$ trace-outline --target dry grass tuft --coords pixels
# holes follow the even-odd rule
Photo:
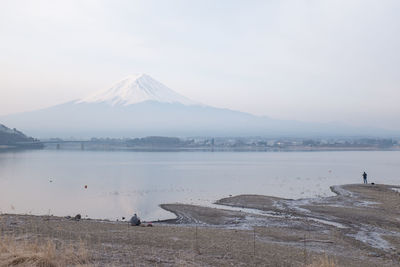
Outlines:
[[[83,241],[75,245],[71,244],[56,244],[55,241],[48,240],[44,241],[38,240],[18,240],[10,236],[0,236],[0,267],[17,266],[26,266],[51,267],[77,265],[83,265],[91,263],[88,251],[85,247]]]

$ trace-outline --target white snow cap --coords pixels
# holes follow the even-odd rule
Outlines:
[[[166,103],[178,103],[186,105],[199,105],[199,104],[175,92],[146,74],[134,74],[136,75],[131,75],[117,82],[108,89],[100,91],[81,99],[78,100],[74,103],[106,103],[113,106],[118,105],[123,105],[125,106],[139,103],[147,101],[154,101]]]

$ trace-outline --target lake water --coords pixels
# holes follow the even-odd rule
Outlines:
[[[0,153],[0,212],[36,214],[73,215],[79,213],[85,217],[117,220],[123,216],[129,217],[136,212],[143,220],[153,220],[171,218],[175,217],[157,206],[162,203],[182,203],[208,205],[219,198],[240,194],[261,194],[289,198],[299,198],[332,195],[328,187],[337,184],[358,183],[362,181],[361,173],[365,170],[368,174],[369,182],[393,184],[400,184],[400,151],[336,152],[142,152],[37,150],[35,151],[9,152]]]

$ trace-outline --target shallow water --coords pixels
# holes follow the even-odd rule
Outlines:
[[[370,182],[392,184],[400,184],[400,151],[336,152],[145,152],[99,151],[38,150],[36,151],[10,152],[0,153],[0,212],[64,215],[74,215],[78,213],[93,218],[121,219],[122,216],[129,217],[136,212],[143,220],[172,219],[173,215],[157,207],[162,203],[182,203],[207,205],[220,198],[240,194],[261,194],[289,198],[297,198],[333,195],[328,188],[332,184],[362,183],[361,173],[366,170]]]

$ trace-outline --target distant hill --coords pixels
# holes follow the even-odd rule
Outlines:
[[[210,136],[216,137],[231,136],[296,137],[337,136],[400,136],[399,132],[391,132],[383,129],[350,127],[346,125],[327,123],[310,123],[286,120],[277,120],[272,118],[257,116],[247,113],[204,105],[179,94],[146,74],[130,75],[105,90],[102,90],[83,98],[43,109],[34,111],[8,115],[0,117],[0,121],[10,125],[14,125],[28,134],[43,138],[59,137],[64,138],[82,138],[87,139],[93,137],[127,138],[149,136],[175,136],[179,137]]]
[[[39,148],[43,147],[39,140],[35,139],[36,138],[29,137],[24,134],[16,129],[11,129],[2,124],[0,124],[0,145],[1,147],[10,148]]]

